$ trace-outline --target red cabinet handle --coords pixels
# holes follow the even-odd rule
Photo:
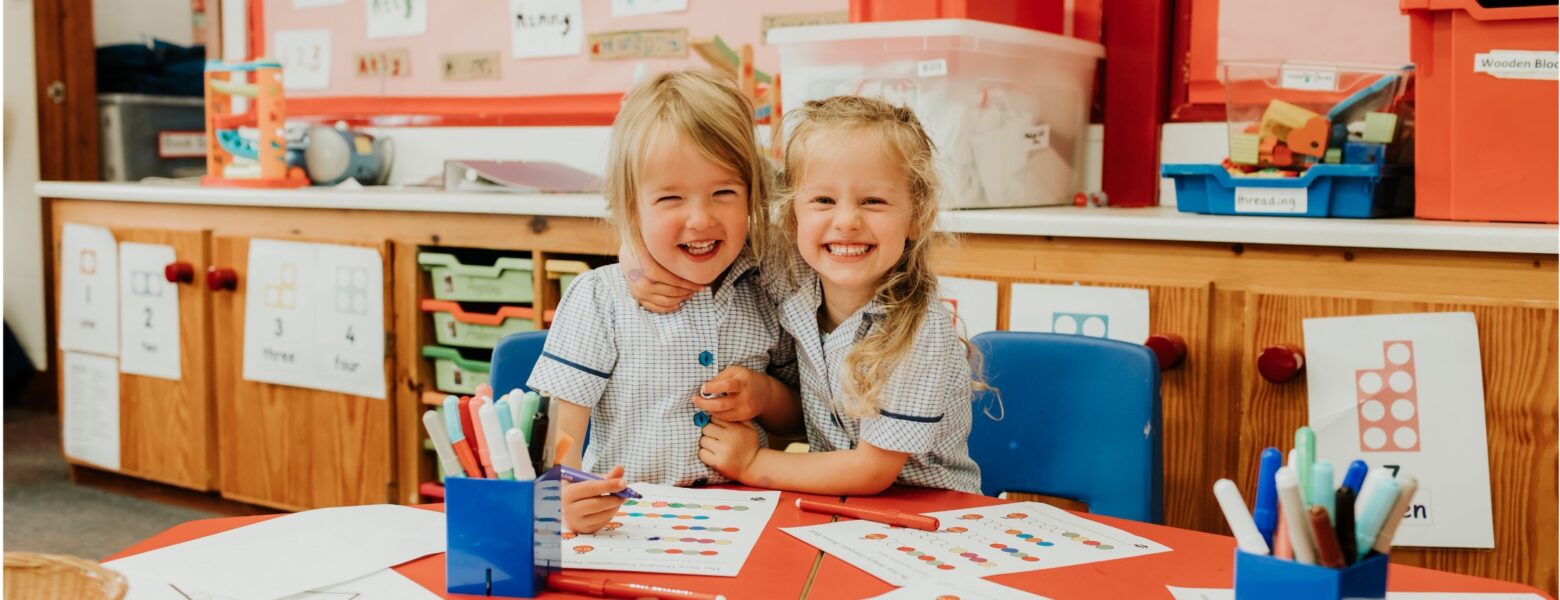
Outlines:
[[[180,284],[188,284],[193,282],[194,278],[194,266],[187,262],[180,261],[172,263],[166,265],[164,272],[166,280],[171,283]]]
[[[230,268],[213,266],[208,268],[206,276],[206,281],[208,288],[214,291],[231,291],[236,290],[238,279],[236,272]]]
[[[1304,368],[1304,356],[1302,350],[1297,346],[1289,344],[1279,344],[1263,349],[1257,360],[1257,370],[1262,377],[1271,383],[1284,383],[1297,377]]]
[[[1173,333],[1158,333],[1150,336],[1144,344],[1155,353],[1161,371],[1173,369],[1179,366],[1185,359],[1187,352],[1187,345],[1182,337]]]

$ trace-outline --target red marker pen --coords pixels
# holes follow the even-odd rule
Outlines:
[[[846,504],[816,501],[803,498],[799,498],[796,503],[797,508],[806,511],[848,517],[891,525],[928,531],[937,531],[941,526],[937,518],[924,515],[906,513],[892,509],[875,509],[850,506]]]
[[[608,579],[596,579],[557,574],[553,574],[548,577],[547,587],[554,590],[601,597],[622,598],[653,598],[687,600],[726,600],[724,595],[696,592],[647,584],[621,582]]]

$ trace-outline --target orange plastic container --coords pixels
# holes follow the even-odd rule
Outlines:
[[[1416,118],[1416,214],[1419,218],[1476,221],[1557,222],[1557,208],[1560,204],[1560,178],[1557,174],[1557,112],[1560,108],[1560,84],[1556,80],[1557,22],[1556,5],[1484,9],[1476,0],[1400,0],[1400,7],[1410,18],[1411,56],[1417,66]]]
[[[852,23],[936,19],[969,19],[1010,25],[1054,33],[1062,33],[1064,29],[1065,8],[1063,0],[851,0],[849,17]]]

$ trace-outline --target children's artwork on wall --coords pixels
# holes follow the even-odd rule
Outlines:
[[[1170,548],[1150,540],[1035,501],[925,513],[938,518],[942,529],[932,532],[858,520],[782,529],[788,533],[891,584],[901,587],[929,577],[956,576],[984,577],[1091,563],[1168,552]]]
[[[125,373],[177,380],[181,378],[179,287],[168,281],[164,272],[165,266],[176,261],[175,251],[172,246],[123,242],[119,246],[121,313],[119,320],[123,350],[119,368]]]
[[[334,391],[385,399],[384,362],[383,271],[380,255],[371,248],[255,239],[250,242],[246,296],[243,377],[248,380]]]
[[[662,13],[670,13],[686,11],[688,7],[688,0],[611,0],[612,17],[618,17]]]
[[[428,0],[363,0],[366,8],[367,26],[366,24],[367,37],[371,39],[416,36],[424,35],[428,30]]]
[[[580,55],[584,37],[584,18],[581,0],[510,0],[511,14],[510,18],[512,57],[518,59]]]
[[[995,281],[943,276],[938,278],[941,303],[955,316],[957,329],[967,338],[972,338],[978,334],[997,330],[997,305],[998,287]]]
[[[60,252],[59,349],[89,352],[105,356],[117,356],[119,352],[117,245],[112,233],[106,228],[65,223],[63,227]]]
[[[1316,431],[1317,455],[1339,465],[1363,458],[1371,468],[1415,475],[1419,486],[1393,542],[1401,546],[1492,548],[1494,543],[1482,373],[1477,325],[1472,312],[1408,314],[1312,319],[1304,320],[1310,426]]]
[[[115,470],[120,468],[119,370],[114,358],[66,351],[63,358],[64,388],[63,393],[62,438],[65,454],[71,458]]]
[[[283,85],[285,90],[319,90],[328,88],[331,80],[331,32],[327,29],[277,31],[274,35],[274,55],[283,67]]]
[[[737,575],[773,514],[781,495],[776,491],[745,491],[691,488],[635,483],[632,488],[642,495],[641,499],[627,501],[605,527],[593,534],[563,533],[563,566],[568,569],[587,569],[725,576]]]
[[[1140,344],[1149,337],[1148,291],[1144,289],[1073,285],[1030,284],[1016,283],[1012,286],[1008,330],[1053,333],[1110,339]]]

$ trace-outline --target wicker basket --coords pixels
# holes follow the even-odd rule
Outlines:
[[[4,557],[4,600],[56,599],[75,600],[120,600],[126,595],[127,585],[123,576],[92,561],[71,556],[21,552],[5,552]]]

